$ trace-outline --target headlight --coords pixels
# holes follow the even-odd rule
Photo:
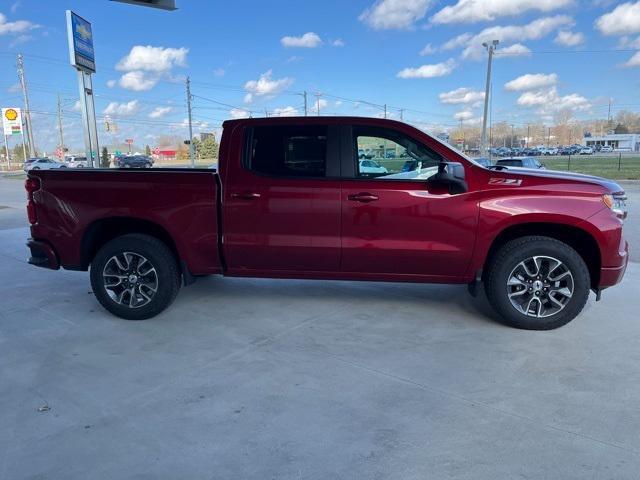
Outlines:
[[[603,201],[607,207],[611,209],[614,214],[623,220],[627,217],[628,213],[627,200],[627,196],[623,193],[618,193],[616,194],[607,194],[603,196]]]

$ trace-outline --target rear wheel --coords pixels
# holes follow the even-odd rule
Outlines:
[[[176,259],[172,252],[165,244],[154,237],[140,234],[129,234],[117,238],[104,245],[97,253],[91,265],[90,277],[94,294],[103,307],[113,314],[122,318],[132,320],[140,320],[150,318],[165,310],[174,300],[180,288],[181,277]]]
[[[574,319],[582,310],[587,300],[590,287],[590,277],[588,269],[582,257],[570,246],[553,238],[538,236],[528,236],[513,240],[501,247],[491,260],[486,276],[485,287],[488,299],[493,307],[500,315],[506,324],[519,328],[534,330],[547,330],[560,327]]]

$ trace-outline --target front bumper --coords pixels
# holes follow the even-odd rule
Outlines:
[[[629,257],[629,251],[628,242],[622,239],[623,244],[619,250],[620,265],[613,267],[602,267],[600,271],[600,276],[599,289],[607,288],[615,285],[621,282],[627,268]]]
[[[59,261],[55,251],[47,242],[39,241],[29,238],[26,245],[29,247],[31,254],[28,263],[35,266],[56,270],[60,268]]]

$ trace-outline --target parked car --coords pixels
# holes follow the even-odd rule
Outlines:
[[[610,153],[614,151],[613,147],[609,145],[603,145],[600,151],[602,153]]]
[[[593,148],[589,147],[583,147],[579,152],[580,155],[593,155],[594,151]]]
[[[548,147],[543,150],[543,155],[550,156],[558,155],[558,151],[559,152],[557,147]]]
[[[388,170],[377,162],[373,160],[359,160],[359,172],[365,174],[387,174]]]
[[[86,156],[77,156],[71,155],[73,156],[66,156],[65,160],[67,164],[70,168],[87,168],[89,165],[88,161]]]
[[[540,162],[537,158],[531,157],[517,157],[515,158],[501,159],[496,162],[496,166],[513,167],[521,168],[542,169],[546,169],[545,165]]]
[[[98,170],[30,171],[27,178],[30,263],[39,267],[90,270],[92,293],[109,312],[126,319],[146,319],[158,314],[173,302],[182,284],[190,284],[199,276],[213,274],[235,277],[266,277],[450,283],[467,284],[474,295],[482,281],[490,303],[505,323],[523,329],[552,329],[568,323],[581,312],[592,288],[600,299],[601,291],[621,281],[629,256],[622,230],[626,209],[624,189],[612,180],[563,172],[522,169],[486,169],[422,131],[401,122],[374,118],[336,117],[231,119],[223,124],[218,172],[208,169]],[[371,178],[358,172],[357,143],[362,136],[395,143],[417,161],[418,169]],[[75,287],[50,284],[71,298]],[[378,308],[374,298],[366,308]],[[85,290],[76,289],[77,297],[83,297]]]
[[[153,165],[153,161],[150,157],[143,155],[128,155],[124,156],[120,156],[115,158],[116,167],[121,168],[151,168]]]
[[[56,169],[67,168],[67,164],[48,158],[29,158],[24,164],[23,169],[26,173],[31,170],[47,170]]]
[[[484,167],[487,167],[493,165],[492,161],[489,158],[485,157],[476,157],[478,158],[473,158],[474,161],[480,165]]]

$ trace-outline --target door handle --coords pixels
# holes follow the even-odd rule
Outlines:
[[[231,198],[242,199],[247,200],[251,200],[260,198],[260,194],[259,193],[251,192],[243,192],[239,193],[231,193]]]
[[[348,196],[349,201],[355,201],[363,203],[367,203],[375,201],[376,201],[380,198],[378,196],[365,192],[362,193],[354,194]]]

